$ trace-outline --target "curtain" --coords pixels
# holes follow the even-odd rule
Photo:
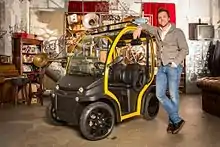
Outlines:
[[[175,24],[176,24],[176,15],[175,4],[171,3],[154,3],[148,2],[150,3],[143,3],[142,8],[143,6],[144,16],[147,17],[149,20],[150,18],[151,25],[156,26],[158,26],[157,15],[157,13],[158,9],[163,8],[168,10],[170,14],[170,21]]]

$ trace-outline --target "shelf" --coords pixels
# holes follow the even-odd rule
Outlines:
[[[13,57],[12,61],[15,65],[20,74],[21,75],[33,72],[38,72],[38,68],[33,64],[33,57],[39,53],[43,52],[42,51],[43,41],[35,39],[21,38],[19,38],[13,37]],[[27,71],[32,70],[29,72]]]
[[[33,64],[33,62],[23,62],[23,64]]]
[[[28,55],[37,55],[39,53],[23,53],[21,54]]]

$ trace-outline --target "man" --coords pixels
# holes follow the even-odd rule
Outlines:
[[[157,14],[159,27],[155,27],[144,23],[139,26],[137,30],[134,31],[133,36],[136,40],[140,35],[142,30],[145,30],[152,34],[156,37],[157,49],[156,53],[157,55],[157,59],[158,71],[156,77],[156,95],[158,99],[168,114],[169,118],[169,124],[168,122],[167,132],[170,133],[176,134],[180,131],[183,126],[185,122],[179,115],[178,110],[179,112],[179,86],[182,69],[183,68],[182,64],[185,58],[188,53],[188,47],[186,39],[184,34],[182,30],[176,27],[170,23],[170,16],[168,11],[164,9],[160,9]],[[167,85],[169,89],[170,97],[169,99],[166,95]]]

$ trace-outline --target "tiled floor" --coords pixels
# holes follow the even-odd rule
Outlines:
[[[185,96],[181,96],[181,115],[186,119],[186,123],[180,134],[176,135],[168,134],[166,133],[167,121],[166,114],[162,108],[158,117],[152,121],[146,121],[141,118],[132,119],[131,121],[125,122],[117,126],[109,137],[104,140],[93,142],[85,140],[79,136],[77,130],[70,127],[62,126],[57,127],[49,125],[45,122],[45,108],[37,105],[29,107],[27,106],[19,106],[16,108],[6,108],[0,109],[0,147],[95,147],[99,146],[112,147],[220,147],[220,118],[217,118],[204,113],[201,109],[201,101],[199,95],[189,95]]]

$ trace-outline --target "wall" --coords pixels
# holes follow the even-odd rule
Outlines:
[[[63,0],[40,0],[36,1],[31,1],[30,6],[30,14],[29,19],[30,17],[30,24],[29,22],[30,28],[30,33],[33,33],[37,35],[41,38],[45,40],[53,40],[58,38],[63,35],[64,31],[64,19],[65,5],[65,1]]]
[[[55,49],[58,53],[61,48],[56,44],[60,43],[56,40],[59,39],[64,33],[64,12],[59,10],[53,10],[49,11],[32,9],[30,12],[30,33],[37,34],[39,39],[43,39],[44,41],[54,45],[55,43],[56,47]],[[64,75],[64,70],[59,63],[52,63],[50,67],[51,68],[56,71],[62,71],[62,73],[57,73]],[[50,79],[46,77],[45,80],[45,86],[48,90],[49,89],[53,87],[55,83]]]
[[[1,29],[7,31],[7,34],[1,39],[0,40],[0,55],[6,55],[11,56],[12,52],[11,45],[11,36],[9,26],[12,26],[14,30],[19,30],[20,27],[21,29],[21,5],[19,1],[17,0],[0,0],[2,1],[0,2],[5,4],[4,8],[6,9],[2,10],[1,9],[1,13],[3,13],[2,17],[0,18],[1,20]]]
[[[64,30],[64,20],[65,4],[63,0],[41,0],[37,1],[32,1],[30,5],[30,33],[32,33],[38,35],[38,38],[44,40],[44,42],[46,46],[51,45],[55,45],[55,51],[58,52],[63,49],[59,47],[59,38],[65,33]],[[64,75],[65,73],[65,69],[61,67],[62,66],[58,63],[53,63],[48,67],[52,69],[56,72],[56,73],[60,75]],[[46,90],[47,89],[52,89],[55,84],[50,78],[46,77],[44,80]]]
[[[57,10],[51,11],[41,11],[33,9],[34,10],[30,10],[30,33],[32,33],[38,35],[40,39],[47,40],[51,40],[56,39],[63,35],[64,31],[64,22],[63,24],[64,18],[64,12],[60,11],[55,11]]]

